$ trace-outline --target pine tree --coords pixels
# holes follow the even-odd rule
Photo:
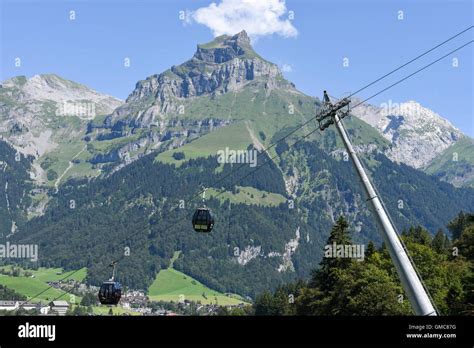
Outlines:
[[[404,231],[402,234],[405,238],[409,240],[418,244],[427,245],[425,246],[430,246],[432,241],[429,232],[424,229],[424,228],[420,226],[415,226],[417,227],[410,227],[408,231]]]
[[[460,255],[466,258],[470,261],[474,261],[474,225],[470,225],[463,230],[459,238],[455,243],[455,246],[458,247]]]
[[[369,241],[368,246],[367,244],[367,249],[365,253],[365,256],[368,257],[372,256],[376,251],[375,244],[374,245],[373,241]]]
[[[446,237],[443,232],[442,229],[439,229],[432,241],[431,245],[433,249],[434,250],[439,253],[444,253],[446,250],[446,244],[445,246]]]
[[[342,269],[346,269],[350,264],[352,260],[349,258],[341,258],[334,255],[328,255],[323,257],[322,261],[320,263],[320,269],[313,273],[313,278],[311,282],[312,285],[316,285],[323,291],[332,289],[337,277],[338,271]],[[332,248],[335,243],[337,246],[346,245],[351,245],[351,239],[348,230],[348,224],[344,217],[340,216],[333,227],[327,242],[325,249]]]
[[[451,233],[452,233],[452,237],[453,241],[459,239],[464,229],[468,226],[472,224],[474,224],[474,214],[465,214],[462,210],[455,219],[450,222],[447,226]]]
[[[449,238],[448,235],[445,235],[445,242],[444,240],[445,249],[449,252],[451,250],[452,246],[452,242]]]
[[[369,242],[364,262],[351,261],[350,259],[326,258],[321,261],[321,267],[313,272],[311,283],[290,293],[298,293],[295,303],[296,314],[301,315],[414,315],[410,304],[407,300],[391,259],[386,249],[382,248],[377,250],[372,242]],[[419,272],[441,315],[474,315],[474,225],[463,222],[464,227],[454,244],[459,250],[459,257],[450,257],[446,251],[451,247],[451,241],[440,229],[434,239],[426,238],[427,231],[420,227],[414,227],[405,232],[403,238]],[[279,289],[274,295],[268,294],[259,302],[261,313],[282,315],[294,313],[284,300],[289,292]],[[347,244],[350,240],[344,219],[340,218],[335,224],[328,239],[328,243]]]
[[[254,309],[255,307],[255,315],[278,315],[280,312],[277,306],[275,298],[269,291],[265,291],[259,296],[257,298],[255,302]]]
[[[464,280],[464,302],[462,305],[462,310],[461,314],[466,315],[470,315],[470,316],[474,315],[474,263],[472,262],[471,262],[469,271]]]

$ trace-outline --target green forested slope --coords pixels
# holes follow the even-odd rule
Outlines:
[[[248,176],[254,169],[247,166],[229,176],[232,165],[226,164],[221,168],[215,157],[193,159],[183,162],[180,167],[155,161],[155,155],[147,156],[106,178],[90,181],[71,181],[61,189],[51,203],[44,216],[34,219],[14,237],[18,241],[40,243],[40,261],[42,265],[70,268],[88,267],[88,280],[96,284],[109,276],[105,267],[112,260],[122,258],[119,267],[119,280],[129,287],[146,288],[151,284],[159,270],[167,267],[174,252],[180,249],[181,255],[175,263],[175,267],[206,285],[219,291],[254,296],[265,289],[274,288],[285,281],[308,275],[318,264],[325,239],[334,218],[341,214],[348,216],[355,240],[364,241],[371,239],[380,241],[373,219],[366,207],[361,188],[350,163],[330,156],[315,143],[305,142],[291,148],[282,146],[278,149],[280,168],[273,164],[262,166],[268,158],[264,153],[258,165],[262,168]],[[433,233],[448,222],[460,210],[474,210],[474,196],[471,189],[456,189],[409,167],[396,165],[381,155],[368,157],[373,177],[397,225],[400,230],[414,223],[424,225]],[[288,203],[272,206],[245,204],[232,204],[230,212],[228,202],[215,197],[206,201],[216,214],[216,227],[210,235],[198,234],[191,229],[190,221],[193,211],[200,203],[201,197],[195,195],[203,186],[231,192],[237,190],[236,186],[253,187],[262,192],[277,194],[294,200],[295,206],[292,210]],[[282,173],[288,174],[290,168],[304,173],[295,197],[288,197]],[[298,245],[285,271],[278,271],[285,259],[282,255],[288,242],[297,238],[297,229],[299,233]],[[245,259],[244,251],[254,255],[244,264],[238,262],[238,258]],[[185,209],[173,209],[181,200],[185,201]],[[123,256],[126,246],[130,247],[130,256]],[[399,200],[404,201],[404,209],[398,209]],[[71,210],[71,199],[76,204]]]
[[[30,181],[29,172],[32,160],[32,157],[26,157],[23,155],[17,155],[17,153],[10,145],[3,141],[0,141],[0,240],[2,240],[14,231],[16,227],[22,226],[26,220],[26,211],[31,201],[29,193],[32,187]],[[12,231],[12,225],[14,226]]]

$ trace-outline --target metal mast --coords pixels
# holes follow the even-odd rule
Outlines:
[[[350,99],[344,98],[333,104],[332,104],[326,91],[324,91],[324,101],[322,109],[317,118],[320,130],[324,130],[332,124],[335,124],[340,136],[362,182],[367,196],[367,200],[371,203],[382,232],[382,236],[401,281],[403,287],[414,310],[417,315],[437,315],[435,308],[404,248],[384,206],[374,187],[366,173],[350,141],[342,120],[349,113],[349,107]],[[347,111],[342,110],[347,106]]]
[[[115,273],[117,262],[118,261],[113,261],[109,266],[109,267],[113,267],[113,271],[112,276],[109,281],[114,281],[115,279]]]

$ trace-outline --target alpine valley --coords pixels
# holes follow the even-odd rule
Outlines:
[[[276,142],[313,117],[321,101],[304,94],[283,77],[279,67],[257,55],[244,31],[232,36],[221,36],[206,44],[200,45],[190,60],[139,82],[124,102],[53,74],[11,78],[0,85],[0,240],[39,245],[39,266],[71,269],[87,268],[87,282],[96,285],[109,276],[107,266],[112,260],[121,259],[117,280],[131,288],[148,289],[159,271],[170,265],[215,290],[253,297],[267,289],[273,289],[282,283],[305,277],[318,265],[331,227],[341,213],[349,220],[354,243],[382,242],[355,173],[333,128],[308,135],[318,126],[312,121],[280,142]],[[462,211],[474,211],[474,141],[433,111],[411,101],[399,106],[397,110],[365,104],[355,108],[345,122],[351,137],[400,232],[410,226],[421,225],[434,234]],[[202,203],[200,190],[206,188],[206,203],[215,213],[215,229],[209,234],[194,233],[190,221],[194,209]],[[217,153],[226,149],[258,151],[256,166],[218,162]],[[92,112],[68,113],[64,105],[78,105]]]

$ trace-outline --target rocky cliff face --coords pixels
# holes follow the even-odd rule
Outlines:
[[[159,149],[163,151],[179,147],[186,143],[206,134],[216,129],[229,125],[231,121],[208,119],[203,120],[171,120],[166,125],[162,124],[161,130],[153,130],[146,132],[136,140],[132,140],[105,153],[98,153],[88,161],[93,164],[112,163],[118,164],[113,171],[117,170],[134,161],[142,156]]]
[[[185,99],[207,95],[217,95],[237,91],[251,82],[257,83],[267,90],[280,87],[293,89],[292,85],[283,79],[281,72],[275,64],[266,61],[256,54],[245,31],[231,37],[226,35],[219,37],[206,45],[198,45],[197,50],[192,59],[180,65],[172,67],[168,70],[160,74],[151,76],[144,80],[138,82],[135,89],[126,100],[126,104],[116,110],[111,116],[106,119],[105,124],[110,127],[119,122],[125,123],[132,127],[148,127],[160,120],[181,113],[180,107],[184,98]]]
[[[0,93],[14,101],[27,104],[42,102],[54,102],[56,103],[86,101],[95,104],[96,113],[104,115],[110,113],[123,102],[119,99],[100,93],[78,83],[64,79],[57,75],[53,74],[45,74],[41,75],[36,75],[28,79],[23,76],[15,77],[0,84]]]
[[[20,152],[38,157],[57,147],[61,143],[63,134],[72,135],[76,133],[78,123],[84,123],[98,115],[104,115],[110,113],[117,107],[122,104],[120,100],[97,92],[77,83],[66,80],[56,75],[49,74],[45,75],[36,75],[28,79],[23,76],[12,78],[0,84],[0,135],[14,146]]]
[[[392,160],[422,170],[456,186],[473,186],[474,158],[470,153],[474,153],[474,148],[472,139],[465,135],[448,121],[433,111],[414,101],[399,104],[390,102],[386,105],[379,107],[368,104],[363,104],[352,110],[352,114],[366,122],[378,130],[383,137],[390,141],[391,147],[384,153]]]
[[[220,64],[240,56],[245,56],[256,55],[250,44],[250,40],[246,32],[243,31],[232,37],[225,35],[218,37],[214,40],[206,45],[198,45],[197,51],[193,57],[197,59],[209,63],[215,63]]]
[[[388,157],[395,161],[404,163],[418,169],[426,167],[435,157],[457,141],[463,136],[462,132],[456,128],[449,122],[434,112],[414,101],[405,102],[391,107],[382,107],[378,108],[371,105],[361,105],[353,110],[353,114],[371,125],[379,131],[392,145],[391,149],[387,152]]]
[[[161,151],[177,147],[214,130],[228,125],[235,121],[235,112],[251,113],[253,109],[241,111],[241,104],[249,104],[248,85],[252,85],[252,93],[257,92],[269,96],[272,90],[279,88],[283,93],[293,92],[300,96],[292,84],[286,81],[276,65],[261,58],[252,48],[247,35],[245,31],[233,36],[222,36],[205,45],[198,45],[194,56],[187,61],[137,83],[135,88],[124,103],[114,98],[101,94],[81,85],[54,75],[38,75],[31,78],[17,77],[4,82],[0,87],[0,135],[21,152],[32,155],[36,158],[31,175],[37,184],[57,187],[71,176],[96,176],[109,171],[114,171],[153,151]],[[232,101],[226,100],[226,96],[241,91],[248,92]],[[215,98],[223,97],[222,101],[216,103]],[[297,102],[284,100],[285,104]],[[264,100],[262,114],[266,110]],[[262,101],[258,100],[255,104],[261,105]],[[85,111],[76,108],[86,107]],[[94,115],[105,115],[98,118]]]
[[[177,147],[214,130],[243,120],[260,121],[263,117],[268,128],[260,126],[249,133],[270,138],[273,131],[284,126],[291,127],[305,121],[314,114],[315,100],[299,92],[293,84],[284,79],[277,66],[259,56],[252,48],[247,35],[244,31],[233,36],[223,35],[206,44],[198,45],[195,53],[190,60],[138,82],[125,103],[55,75],[38,75],[31,78],[17,77],[0,84],[0,135],[21,152],[35,156],[33,179],[40,182],[57,185],[70,176],[79,175],[96,176],[103,172],[103,164],[118,169],[145,154]],[[392,145],[389,149],[378,147],[391,159],[428,172],[457,185],[470,180],[474,160],[460,160],[464,170],[458,170],[458,163],[451,163],[445,151],[460,152],[452,147],[465,136],[439,115],[415,102],[409,102],[384,108],[365,104],[353,109],[353,114],[379,131],[370,130],[380,138],[380,134]],[[70,117],[71,110],[61,109],[62,104],[94,106],[94,114],[106,116],[95,118],[87,114]],[[360,146],[377,146],[365,131]],[[471,145],[467,141],[461,148],[460,158],[469,153]],[[442,156],[443,166],[435,164]],[[75,164],[83,163],[75,172]]]

